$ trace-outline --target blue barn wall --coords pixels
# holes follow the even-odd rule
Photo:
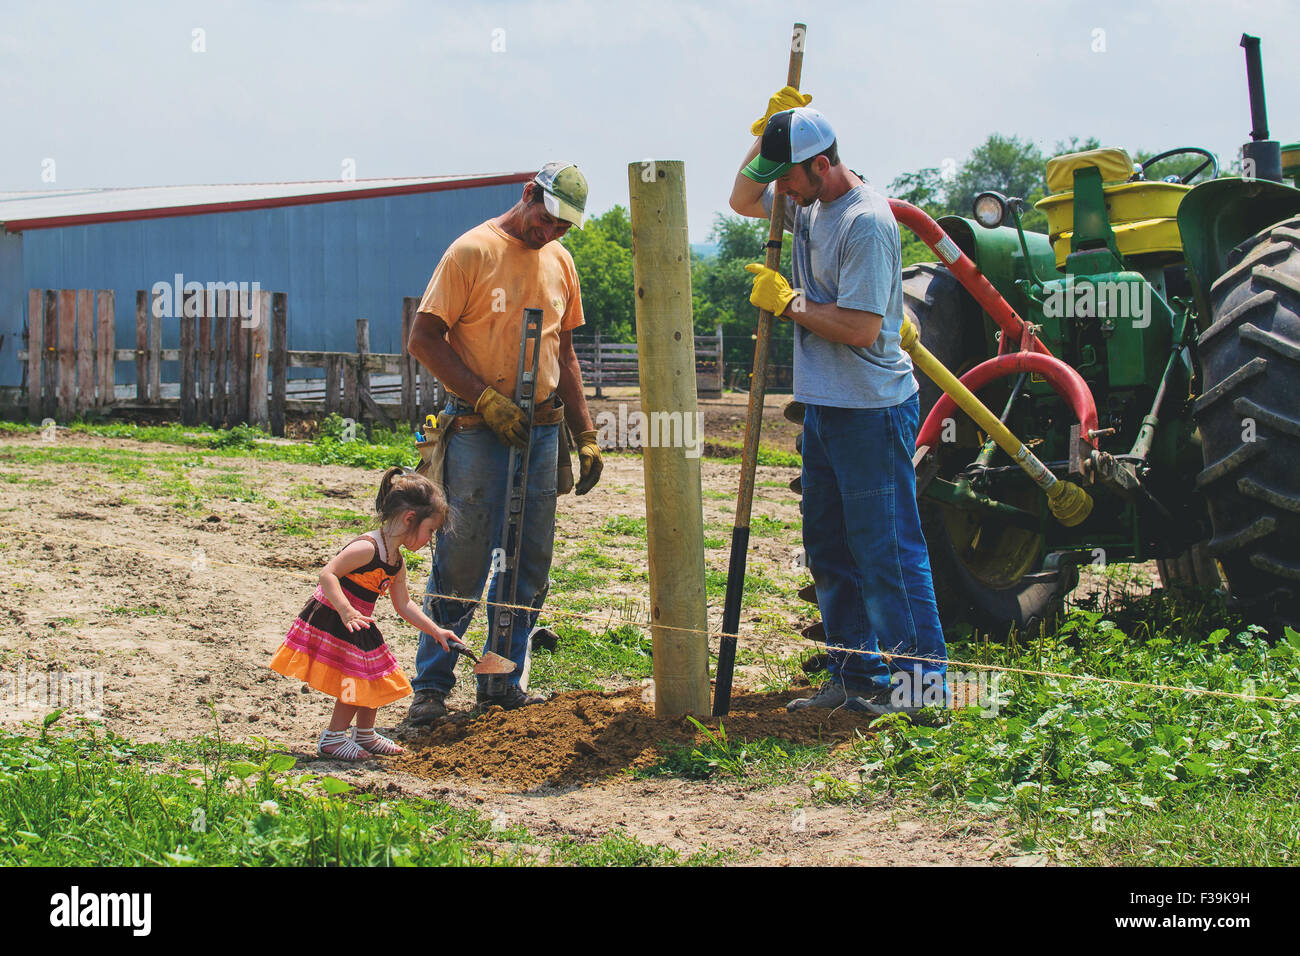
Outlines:
[[[135,348],[135,292],[182,273],[185,282],[258,282],[262,291],[286,292],[289,349],[354,351],[356,318],[369,318],[372,352],[400,353],[401,301],[404,296],[420,296],[446,247],[462,232],[508,209],[521,195],[521,183],[422,193],[200,215],[29,230],[20,236],[5,236],[0,252],[0,331],[7,337],[0,355],[0,385],[19,385],[22,371],[9,337],[21,340],[28,288],[80,288],[116,290],[116,348]],[[163,319],[163,348],[179,348],[179,323]],[[116,364],[116,382],[134,383],[134,363]],[[175,381],[180,373],[175,362],[164,363],[163,381]]]
[[[0,229],[0,335],[4,335],[0,347],[0,385],[21,385],[23,363],[18,361],[17,352],[24,347],[23,339],[24,319],[26,309],[26,290],[23,277],[23,247],[21,235],[6,234]]]

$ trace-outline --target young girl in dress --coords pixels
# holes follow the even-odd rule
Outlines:
[[[384,474],[375,502],[381,527],[348,543],[322,570],[315,594],[305,604],[270,663],[271,668],[337,698],[333,716],[318,745],[319,755],[348,760],[401,753],[403,748],[374,730],[377,708],[409,695],[413,689],[381,636],[372,616],[376,600],[387,591],[399,616],[439,642],[445,651],[454,634],[430,620],[408,594],[406,569],[399,545],[416,552],[426,546],[447,517],[447,503],[440,489],[423,477],[393,466]],[[346,733],[355,716],[356,726],[350,739]]]

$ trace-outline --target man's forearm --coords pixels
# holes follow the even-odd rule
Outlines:
[[[743,169],[758,155],[761,143],[760,139],[755,139],[740,166],[741,172],[737,173],[729,203],[734,212],[756,218],[763,218],[765,214],[762,209],[762,196],[767,186],[754,181],[743,174]]]
[[[868,349],[877,340],[883,319],[880,315],[862,310],[842,308],[833,303],[816,303],[804,297],[798,297],[790,303],[784,314],[797,324],[832,342]]]
[[[448,389],[466,401],[475,402],[487,386],[465,364],[446,339],[445,326],[439,318],[425,313],[417,313],[407,345],[408,351]]]

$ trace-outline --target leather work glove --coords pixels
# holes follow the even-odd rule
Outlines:
[[[789,317],[783,314],[798,294],[780,273],[761,264],[751,263],[744,268],[754,276],[750,299],[753,305],[770,313],[775,316],[788,321]]]
[[[485,388],[475,404],[475,411],[483,416],[485,422],[497,435],[504,444],[518,448],[526,447],[530,438],[525,414],[519,406],[509,399],[489,386]]]
[[[596,430],[583,431],[579,436],[580,477],[574,491],[578,495],[584,495],[595,486],[599,479],[603,469],[603,465]]]
[[[812,98],[811,94],[802,94],[792,86],[785,86],[776,92],[769,100],[767,111],[764,116],[754,122],[751,126],[751,131],[754,136],[761,136],[770,118],[776,113],[808,105]]]

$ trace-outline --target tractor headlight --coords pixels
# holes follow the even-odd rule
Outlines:
[[[1000,226],[1005,220],[1007,213],[1007,199],[1000,193],[993,191],[986,191],[976,196],[973,205],[973,216],[981,226],[991,229]]]

